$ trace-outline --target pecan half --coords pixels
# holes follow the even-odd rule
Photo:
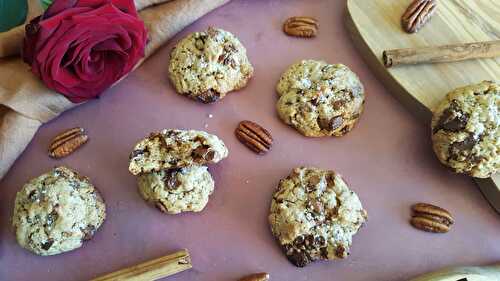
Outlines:
[[[410,222],[415,228],[425,231],[429,232],[440,233],[445,233],[449,231],[450,227],[454,222],[454,220],[450,213],[446,210],[437,206],[429,204],[423,203],[418,203],[412,206],[413,213]]]
[[[289,18],[284,22],[283,27],[283,31],[288,35],[298,37],[303,37],[308,38],[316,36],[319,28],[318,21],[311,17],[302,16],[298,17],[293,17]]]
[[[235,131],[235,134],[239,141],[256,153],[261,154],[268,152],[272,145],[273,139],[270,133],[265,129],[259,125],[253,122],[245,120],[246,121],[241,121]]]
[[[268,281],[269,279],[270,278],[268,273],[257,273],[246,276],[238,280],[241,281]]]
[[[61,158],[66,156],[70,154],[80,147],[88,141],[88,137],[85,133],[84,128],[76,127],[78,128],[73,128],[61,133],[54,138],[51,143],[49,147],[49,156],[53,158]]]
[[[409,33],[415,33],[428,22],[436,10],[437,4],[437,0],[413,0],[403,15],[401,21],[402,26],[405,31]]]

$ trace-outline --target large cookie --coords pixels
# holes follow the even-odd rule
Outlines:
[[[486,178],[500,170],[500,86],[491,81],[484,81],[480,83],[456,89],[449,93],[434,111],[432,122],[432,134],[433,148],[438,158],[442,163],[458,173],[462,173],[479,178]]]
[[[269,221],[273,235],[278,241],[288,259],[296,266],[302,267],[316,260],[329,260],[345,258],[349,253],[352,237],[365,222],[367,218],[367,213],[363,208],[358,196],[348,188],[341,176],[332,171],[315,168],[302,168],[295,168],[287,178],[281,180],[273,196],[270,210]]]
[[[77,172],[65,167],[58,167],[49,172],[29,181],[16,195],[14,214],[12,221],[15,231],[17,240],[20,245],[38,255],[53,255],[73,250],[82,246],[84,241],[91,239],[95,232],[101,225],[105,218],[105,204],[96,188],[89,182],[88,178],[80,176]]]
[[[231,33],[220,29],[210,28],[205,32],[195,32],[182,39],[171,52],[169,70],[169,76],[178,93],[199,101],[206,103],[211,103],[223,98],[227,93],[244,87],[253,74],[253,68],[247,57],[245,48],[237,38]]]
[[[280,97],[277,103],[277,110],[280,117],[285,123],[293,127],[302,134],[309,137],[336,136],[343,136],[352,129],[362,113],[364,105],[364,89],[358,77],[347,66],[340,64],[328,64],[322,61],[304,60],[289,67],[281,77],[277,86],[277,91]]]
[[[160,132],[151,133],[150,136],[142,140],[136,144],[130,156],[129,171],[134,175],[169,169],[186,167],[196,165],[203,165],[211,163],[216,163],[228,156],[228,151],[224,143],[216,136],[202,131],[188,130],[166,129]]]
[[[167,170],[145,174],[138,176],[138,185],[140,193],[145,200],[153,204],[163,212],[170,214],[176,214],[189,211],[196,212],[202,211],[208,202],[209,196],[214,192],[214,182],[206,166],[194,166],[184,168]]]

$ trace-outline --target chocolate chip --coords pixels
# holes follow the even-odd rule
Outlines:
[[[45,227],[50,226],[57,220],[59,216],[56,210],[54,210],[49,214],[48,214],[46,218],[46,222]]]
[[[195,161],[199,162],[204,160],[207,161],[212,161],[215,157],[215,151],[211,150],[210,149],[208,146],[200,146],[193,151],[193,157]]]
[[[316,238],[315,236],[314,244],[319,247],[324,246],[326,242],[325,238],[322,236],[317,236]]]
[[[30,201],[35,202],[38,200],[39,200],[39,195],[37,191],[36,190],[32,190],[29,194],[28,197]]]
[[[288,260],[298,267],[304,267],[311,262],[306,253],[302,251],[294,251],[292,254],[287,256]]]
[[[81,229],[81,230],[84,235],[82,239],[83,241],[87,241],[91,239],[94,236],[96,229],[93,225],[87,225],[85,228]]]
[[[214,89],[210,89],[206,91],[197,96],[196,98],[200,101],[206,104],[216,102],[220,97],[220,93],[214,90]]]
[[[328,130],[334,130],[342,126],[344,120],[342,116],[336,116],[331,119],[319,118],[318,119],[318,124],[321,129]]]
[[[297,247],[303,246],[302,245],[304,242],[305,241],[304,236],[301,235],[301,236],[296,237],[294,240],[293,244]]]
[[[52,238],[50,238],[46,241],[48,242],[43,243],[41,246],[42,249],[45,250],[49,250],[52,245],[53,245],[54,241]]]
[[[327,247],[324,247],[320,248],[320,251],[321,255],[324,259],[328,259],[328,252]]]
[[[136,158],[138,156],[144,154],[145,150],[134,150],[130,155],[130,159]]]
[[[333,101],[332,104],[332,105],[335,110],[339,110],[340,109],[345,105],[346,101],[342,100],[335,100],[337,101]]]
[[[471,152],[474,146],[480,141],[480,137],[477,137],[471,134],[461,142],[456,142],[452,144],[449,148],[450,159],[455,159],[455,160],[460,158],[460,156],[464,156],[469,155],[467,156],[471,161],[474,157],[475,156],[471,154]],[[483,159],[477,159],[479,162]]]
[[[461,111],[457,103],[453,101],[450,105],[450,107],[443,111],[442,115],[441,115],[434,133],[441,129],[454,132],[463,130],[466,126],[469,118],[469,115]]]
[[[181,169],[175,169],[167,171],[166,170],[163,180],[165,184],[165,188],[167,191],[170,190],[174,190],[178,188],[181,184],[179,180],[177,179],[177,175]]]
[[[348,253],[346,253],[346,249],[341,245],[340,246],[339,244],[335,250],[335,255],[340,258],[344,258]]]

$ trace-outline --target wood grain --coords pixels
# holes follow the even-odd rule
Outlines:
[[[437,11],[429,22],[417,34],[408,34],[403,31],[400,23],[402,15],[411,1],[407,0],[379,0],[375,1],[357,0],[347,0],[346,25],[354,43],[367,63],[379,78],[395,97],[413,112],[424,122],[430,124],[432,111],[450,90],[463,86],[486,80],[498,81],[500,77],[500,58],[494,58],[471,60],[449,63],[413,65],[390,68],[384,68],[382,54],[384,50],[403,48],[417,48],[440,45],[445,45],[484,41],[500,40],[500,1],[496,0],[467,1],[461,0],[447,0],[439,1]],[[486,197],[497,206],[497,211],[500,212],[500,174],[488,179],[476,180]]]

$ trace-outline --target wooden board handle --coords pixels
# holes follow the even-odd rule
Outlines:
[[[187,250],[181,250],[181,251],[136,265],[111,273],[105,275],[91,280],[92,281],[151,281],[156,280],[173,275],[182,271],[192,268],[190,256]]]

